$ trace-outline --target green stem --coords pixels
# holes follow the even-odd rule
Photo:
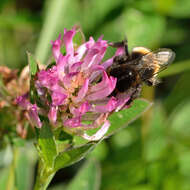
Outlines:
[[[10,166],[9,174],[7,183],[6,190],[13,190],[15,187],[15,173],[16,163],[18,156],[19,152],[17,147],[13,147],[13,158],[12,162]]]
[[[53,170],[48,170],[48,167],[47,169],[41,160],[40,159],[38,167],[38,171],[35,185],[34,190],[46,190],[49,184],[54,176],[56,172],[52,171]]]

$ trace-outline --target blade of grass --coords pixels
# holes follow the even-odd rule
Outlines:
[[[188,61],[184,61],[176,63],[170,66],[164,71],[159,74],[159,77],[165,77],[178,74],[184,72],[188,71],[189,69],[190,71],[190,60],[186,60]]]
[[[45,16],[41,32],[40,36],[36,49],[35,53],[35,57],[43,64],[45,60],[50,46],[50,42],[53,38],[55,35],[57,30],[60,25],[60,23],[63,19],[65,8],[68,1],[66,0],[58,0],[50,1],[51,0],[47,1],[47,7]]]

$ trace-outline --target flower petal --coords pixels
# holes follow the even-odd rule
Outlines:
[[[79,46],[75,53],[75,57],[74,58],[75,62],[76,62],[80,61],[88,49],[92,47],[93,46],[95,42],[93,38],[90,38],[89,41],[88,41],[85,43]]]
[[[92,64],[96,56],[97,53],[98,55],[99,50],[97,49],[89,49],[86,56],[85,55],[84,61],[81,67],[82,70],[87,70]]]
[[[52,47],[52,52],[55,59],[57,61],[61,53],[60,48],[61,50],[61,42],[62,44],[61,37],[61,33],[55,41],[51,41]]]
[[[41,128],[42,124],[38,115],[37,106],[36,104],[31,104],[27,98],[28,96],[28,94],[24,94],[26,95],[21,96],[16,99],[16,103],[19,105],[28,112],[29,117],[28,119],[32,121],[30,122],[36,126],[36,127]]]
[[[54,106],[58,106],[64,104],[64,101],[67,97],[68,96],[63,93],[58,91],[54,91],[51,96],[52,100],[52,105]]]
[[[62,80],[63,83],[65,88],[68,88],[66,89],[70,88],[72,83],[73,77],[77,75],[79,73],[77,72],[74,72],[70,73],[64,76]]]
[[[90,92],[94,92],[98,91],[107,87],[109,83],[109,78],[106,72],[104,71],[103,70],[103,74],[101,82],[99,82],[99,83],[95,85],[90,88]]]
[[[107,96],[109,96],[115,88],[117,80],[117,78],[112,77],[108,78],[106,73],[104,71],[104,77],[105,77],[102,81],[104,82],[99,82],[102,84],[98,85],[100,84],[95,85],[95,87],[93,89],[94,92],[90,94],[86,97],[87,100],[92,101],[104,98]]]
[[[75,29],[73,29],[69,31],[68,32],[65,28],[64,32],[63,41],[65,45],[66,49],[66,55],[68,55],[68,54],[73,57],[74,53],[73,41],[72,41],[74,36],[76,32]]]
[[[93,61],[93,63],[89,66],[100,64],[100,63],[102,60],[105,54],[106,50],[107,47],[103,47],[98,53]]]
[[[82,103],[84,104],[81,104],[79,108],[72,108],[71,111],[75,117],[80,116],[81,116],[87,112],[88,112],[91,106],[90,105],[87,100],[86,102]]]
[[[81,68],[82,62],[77,62],[73,64],[72,64],[69,69],[69,72],[79,72],[80,68]]]
[[[125,48],[123,47],[119,47],[116,52],[115,55],[116,56],[122,55],[125,54]]]
[[[105,68],[103,69],[106,69],[112,65],[113,63],[113,61],[114,57],[111,58],[107,60],[103,63],[102,62],[102,66]]]
[[[23,109],[27,109],[31,104],[27,98],[28,98],[28,94],[29,93],[25,94],[22,96],[17,97],[16,100],[16,104],[17,104],[23,108]]]
[[[119,94],[117,97],[118,101],[116,106],[116,110],[115,111],[117,112],[122,109],[125,105],[130,99],[130,95],[128,94]]]
[[[68,61],[68,57],[70,56],[63,56],[62,53],[59,57],[58,61],[57,62],[56,69],[57,67],[57,72],[59,80],[63,80],[62,79],[66,73],[66,66]]]
[[[58,107],[56,106],[51,106],[48,114],[48,117],[51,123],[55,124],[55,123],[57,119],[57,113]]]
[[[32,105],[31,103],[31,105],[28,109],[28,113],[31,121],[36,127],[41,128],[42,126],[42,124],[38,115],[37,108],[36,104]]]
[[[117,103],[117,99],[115,97],[111,97],[106,105],[98,105],[96,106],[91,110],[90,111],[102,113],[110,112],[114,110],[116,107]]]
[[[119,47],[115,53],[115,55],[111,58],[107,60],[103,63],[102,62],[102,66],[106,69],[112,65],[113,63],[114,57],[120,55],[124,54],[125,52],[124,48],[122,47],[120,47],[120,49]]]
[[[90,78],[90,82],[93,82],[101,73],[101,72],[105,70],[103,66],[101,65],[93,65],[90,69],[90,73],[92,73],[89,78]]]
[[[81,117],[80,116],[70,119],[65,120],[63,124],[64,124],[64,126],[72,128],[79,127],[81,126]]]
[[[38,76],[39,85],[40,85],[49,89],[51,89],[57,84],[59,80],[57,76],[56,69],[56,67],[52,67],[52,68],[46,71],[44,70],[40,70],[42,71],[38,72],[37,76]]]
[[[89,80],[88,78],[87,78],[84,83],[82,87],[79,91],[77,97],[72,100],[77,103],[78,102],[79,102],[85,97],[88,90]]]

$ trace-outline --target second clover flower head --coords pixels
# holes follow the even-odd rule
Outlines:
[[[37,73],[37,78],[35,81],[35,86],[37,90],[38,96],[42,105],[45,105],[46,109],[43,109],[36,106],[32,106],[29,102],[25,106],[31,114],[31,120],[35,120],[38,127],[42,127],[37,114],[46,114],[48,117],[50,122],[54,127],[59,123],[69,130],[81,129],[77,131],[84,131],[79,135],[88,140],[98,140],[103,137],[109,128],[110,124],[107,117],[114,111],[117,111],[123,108],[125,104],[130,98],[128,95],[118,96],[113,96],[111,95],[116,86],[117,78],[110,76],[106,73],[106,69],[113,63],[114,56],[104,62],[102,60],[106,52],[108,45],[107,41],[99,38],[96,42],[91,36],[89,40],[77,47],[73,42],[73,38],[77,32],[75,28],[69,31],[65,29],[63,37],[60,35],[56,40],[51,42],[52,46],[52,53],[56,64],[45,70],[42,70]],[[86,130],[100,127],[99,131],[92,136],[87,136]],[[123,53],[123,49],[118,49],[115,54],[116,55]],[[65,47],[66,53],[62,55],[62,48]],[[17,101],[21,106],[22,102]],[[29,109],[33,107],[33,110]]]

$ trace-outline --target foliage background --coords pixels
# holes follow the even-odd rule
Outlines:
[[[50,40],[54,40],[64,28],[70,28],[76,24],[80,25],[86,37],[92,36],[96,39],[103,34],[105,39],[109,41],[120,41],[127,35],[130,49],[135,46],[145,46],[153,50],[162,47],[170,48],[176,52],[176,60],[169,68],[161,73],[160,76],[163,82],[154,88],[144,87],[142,96],[155,103],[151,109],[142,116],[142,117],[120,132],[103,142],[89,155],[87,160],[78,163],[71,167],[66,168],[57,173],[52,182],[49,189],[54,190],[64,189],[71,190],[85,190],[89,189],[114,190],[155,190],[159,189],[168,190],[190,190],[190,150],[189,145],[190,131],[189,127],[190,123],[190,90],[189,86],[190,74],[190,0],[159,0],[155,1],[147,0],[120,0],[116,1],[106,0],[72,0],[40,0],[1,0],[0,5],[0,64],[8,66],[12,68],[22,68],[27,64],[26,51],[32,52],[44,64],[48,58],[48,54],[50,51]],[[17,168],[16,173],[19,185],[19,190],[31,189],[33,183],[35,174],[34,167],[36,163],[36,153],[29,144],[28,147],[23,147],[16,161]],[[11,167],[10,162],[11,158],[10,147],[0,152],[0,189],[5,189],[8,171],[7,168]],[[110,49],[106,56],[110,56],[113,52]],[[0,113],[1,122],[4,114]]]

